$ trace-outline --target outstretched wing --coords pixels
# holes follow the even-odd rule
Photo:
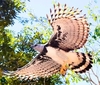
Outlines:
[[[92,56],[89,54],[80,53],[72,52],[68,52],[64,53],[67,55],[65,55],[60,52],[58,52],[58,55],[65,56],[67,57],[63,57],[65,61],[66,61],[64,65],[63,64],[61,65],[52,60],[50,57],[43,55],[40,54],[35,57],[37,58],[32,59],[29,63],[15,71],[9,71],[8,73],[4,72],[5,75],[8,75],[15,76],[20,79],[23,80],[32,80],[38,78],[50,77],[51,76],[54,74],[58,73],[59,72],[63,75],[65,75],[67,69],[71,69],[77,73],[83,73],[89,70],[92,66]],[[62,67],[65,65],[65,68]],[[68,67],[66,66],[67,64],[68,66]]]
[[[76,9],[75,10],[73,6],[70,10],[66,5],[66,3],[62,9],[60,5],[59,2],[57,6],[54,5],[54,11],[50,10],[51,16],[51,18],[48,17],[48,14],[47,16],[48,20],[52,27],[54,31],[54,34],[50,40],[49,44],[54,47],[58,47],[66,51],[77,49],[81,48],[85,43],[87,40],[88,35],[89,31],[89,26],[86,20],[86,16],[84,14],[83,16],[80,14],[82,11],[83,10],[79,11],[78,8]]]
[[[35,78],[42,77],[48,77],[52,75],[57,73],[57,71],[58,73],[61,67],[61,65],[60,65],[54,61],[49,57],[47,56],[43,56],[40,54],[35,57],[37,58],[32,59],[29,63],[24,66],[25,67],[20,68],[17,70],[11,73],[11,75],[15,76],[21,79],[22,81],[22,79],[25,80],[29,80],[27,79],[31,80]]]

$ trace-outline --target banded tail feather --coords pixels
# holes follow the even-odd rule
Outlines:
[[[73,61],[70,63],[70,65],[69,65],[72,70],[75,71],[76,73],[83,73],[90,70],[89,70],[92,67],[92,63],[93,63],[93,58],[92,58],[92,55],[89,54],[85,54],[85,53],[79,53],[79,52],[76,52],[75,55],[73,56],[73,59],[72,59],[72,56],[70,57],[70,61]],[[77,57],[74,56],[76,55]],[[75,59],[73,60],[73,59]]]

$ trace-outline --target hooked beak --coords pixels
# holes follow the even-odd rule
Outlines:
[[[37,46],[37,44],[31,44],[32,49],[33,48]]]
[[[34,48],[35,46],[36,45],[31,45],[31,48]]]

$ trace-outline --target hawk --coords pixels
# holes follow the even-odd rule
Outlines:
[[[50,14],[51,14],[50,18],[47,14],[47,18],[49,22],[53,29],[53,34],[48,42],[49,43],[43,44],[37,44],[30,46],[34,49],[40,53],[27,64],[21,68],[17,70],[9,74],[11,74],[18,77],[18,78],[28,80],[28,79],[31,80],[34,78],[43,77],[47,77],[52,76],[52,75],[60,72],[60,74],[65,75],[67,69],[75,71],[77,73],[83,73],[89,70],[92,66],[92,57],[91,55],[87,53],[76,52],[73,50],[82,48],[82,47],[86,42],[88,37],[89,31],[89,26],[86,19],[86,15],[81,15],[82,9],[81,11],[77,8],[76,10],[73,6],[70,10],[66,5],[66,3],[62,8],[59,3],[56,5],[54,5],[54,9],[53,12],[50,8]]]

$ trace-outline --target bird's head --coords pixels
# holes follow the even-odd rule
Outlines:
[[[42,44],[34,44],[36,45],[31,45],[31,47],[35,50],[39,52],[42,52],[44,48],[44,45]]]

